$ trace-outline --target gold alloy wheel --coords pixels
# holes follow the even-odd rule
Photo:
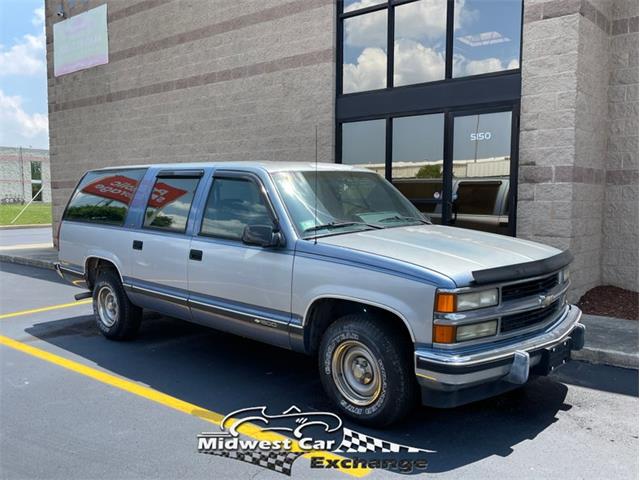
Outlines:
[[[382,386],[380,368],[374,355],[368,347],[359,341],[355,340],[347,340],[339,344],[332,356],[332,376],[335,384],[343,396],[354,405],[366,406],[375,402],[380,394]]]

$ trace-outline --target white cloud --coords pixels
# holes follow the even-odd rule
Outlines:
[[[10,96],[6,95],[0,89],[0,145],[5,146],[32,146],[35,148],[48,148],[48,119],[47,114],[35,113],[31,115],[25,112],[22,106],[22,98],[19,96]]]
[[[454,76],[475,75],[512,69],[519,68],[519,63],[518,59],[513,59],[507,62],[504,62],[497,58],[493,57],[477,60],[469,60],[461,55],[456,55],[454,59]]]
[[[10,46],[0,44],[0,76],[5,75],[34,75],[46,72],[46,46],[44,26],[44,8],[39,8],[34,11],[34,16],[31,23],[40,29],[39,34],[27,34],[18,39]]]
[[[343,72],[343,93],[347,93],[384,88],[386,84],[386,69],[387,59],[386,52],[380,48],[365,48],[359,56],[356,64],[345,64]]]
[[[445,60],[443,55],[430,48],[412,40],[401,39],[395,43],[394,58],[395,58],[394,81],[394,85],[398,86],[440,80],[444,78],[445,72]]]
[[[37,35],[26,34],[19,41],[8,48],[0,44],[0,75],[32,75],[42,73],[46,71],[45,53],[45,38],[44,33]]]
[[[386,47],[387,37],[387,19],[386,10],[382,10],[350,18],[344,20],[345,44],[349,47]]]
[[[41,7],[34,10],[34,16],[32,19],[32,23],[35,27],[36,26],[44,25],[45,19],[45,12],[44,7]]]

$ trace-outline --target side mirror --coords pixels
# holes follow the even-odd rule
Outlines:
[[[259,246],[264,248],[271,247],[277,247],[281,246],[283,242],[283,238],[281,233],[275,230],[273,225],[249,225],[244,228],[242,239],[244,244]]]

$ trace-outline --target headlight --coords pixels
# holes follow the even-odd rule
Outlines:
[[[460,342],[496,335],[497,331],[497,319],[471,324],[455,326],[456,325],[447,325],[435,324],[433,327],[433,342],[438,343],[451,343]]]
[[[442,313],[450,313],[478,309],[498,305],[498,289],[490,289],[488,290],[476,291],[458,294],[446,292],[438,292],[436,298],[436,304],[435,311]]]
[[[570,276],[569,267],[565,267],[560,273],[560,283],[563,284],[569,281],[570,280]]]
[[[485,322],[458,326],[456,330],[456,339],[458,342],[495,335],[497,331],[497,319]]]

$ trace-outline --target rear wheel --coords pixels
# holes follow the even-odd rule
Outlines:
[[[404,337],[390,324],[382,320],[378,321],[365,314],[356,314],[346,316],[330,325],[322,338],[319,351],[319,362],[321,381],[326,392],[340,411],[345,415],[364,424],[380,427],[389,425],[397,421],[410,412],[414,405],[417,397],[417,386],[412,366],[410,346]]]
[[[133,338],[139,330],[142,314],[142,309],[132,304],[128,298],[117,273],[110,269],[99,271],[93,290],[93,306],[97,327],[105,337],[114,340],[123,340]]]

